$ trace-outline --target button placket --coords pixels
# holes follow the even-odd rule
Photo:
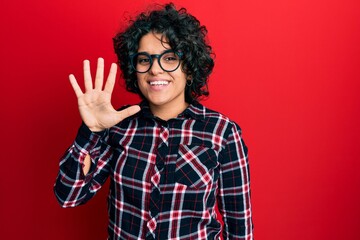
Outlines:
[[[158,129],[156,139],[157,137],[157,146],[158,150],[157,152],[156,163],[154,167],[154,171],[151,177],[151,182],[153,186],[150,196],[151,201],[150,202],[150,216],[151,218],[147,224],[147,226],[152,236],[155,237],[155,232],[157,225],[157,221],[159,213],[160,207],[161,196],[160,185],[161,180],[164,169],[164,162],[165,158],[168,153],[168,144],[169,130],[161,125]]]

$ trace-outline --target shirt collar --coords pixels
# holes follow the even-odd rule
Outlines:
[[[179,114],[177,118],[181,118],[179,119],[186,118],[191,118],[197,120],[204,120],[205,118],[205,113],[206,109],[203,105],[196,101],[193,101],[183,112]],[[141,108],[141,113],[143,117],[148,118],[155,118],[155,117],[150,110],[150,108],[148,102],[145,100],[144,100],[139,104]]]

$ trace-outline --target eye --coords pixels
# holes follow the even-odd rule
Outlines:
[[[176,53],[168,53],[166,54],[161,58],[165,61],[170,62],[174,61],[178,61],[178,57],[174,54]]]
[[[150,59],[148,57],[144,56],[138,56],[137,60],[137,64],[146,65],[150,63]]]

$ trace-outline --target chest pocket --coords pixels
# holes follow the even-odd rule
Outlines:
[[[177,157],[176,164],[175,178],[176,182],[186,185],[191,188],[195,188],[198,189],[203,188],[210,184],[214,181],[214,171],[218,164],[217,160],[217,156],[214,150],[210,148],[203,146],[196,146],[180,145],[179,148]]]

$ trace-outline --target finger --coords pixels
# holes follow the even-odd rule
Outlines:
[[[96,74],[95,81],[95,89],[102,90],[104,74],[104,59],[102,58],[98,58]]]
[[[89,60],[84,60],[83,65],[84,79],[85,91],[92,90],[93,86],[92,83],[92,79],[90,69],[90,64]]]
[[[114,88],[116,78],[117,66],[115,63],[112,63],[110,69],[109,73],[104,89],[104,91],[109,93],[111,94]]]
[[[70,82],[75,93],[78,98],[79,96],[83,95],[83,93],[79,85],[78,84],[76,79],[74,75],[72,74],[70,74],[69,77]]]
[[[125,109],[118,112],[119,116],[120,119],[121,117],[121,120],[120,121],[126,118],[135,114],[141,110],[140,106],[136,105],[132,105],[134,106],[131,106]]]

